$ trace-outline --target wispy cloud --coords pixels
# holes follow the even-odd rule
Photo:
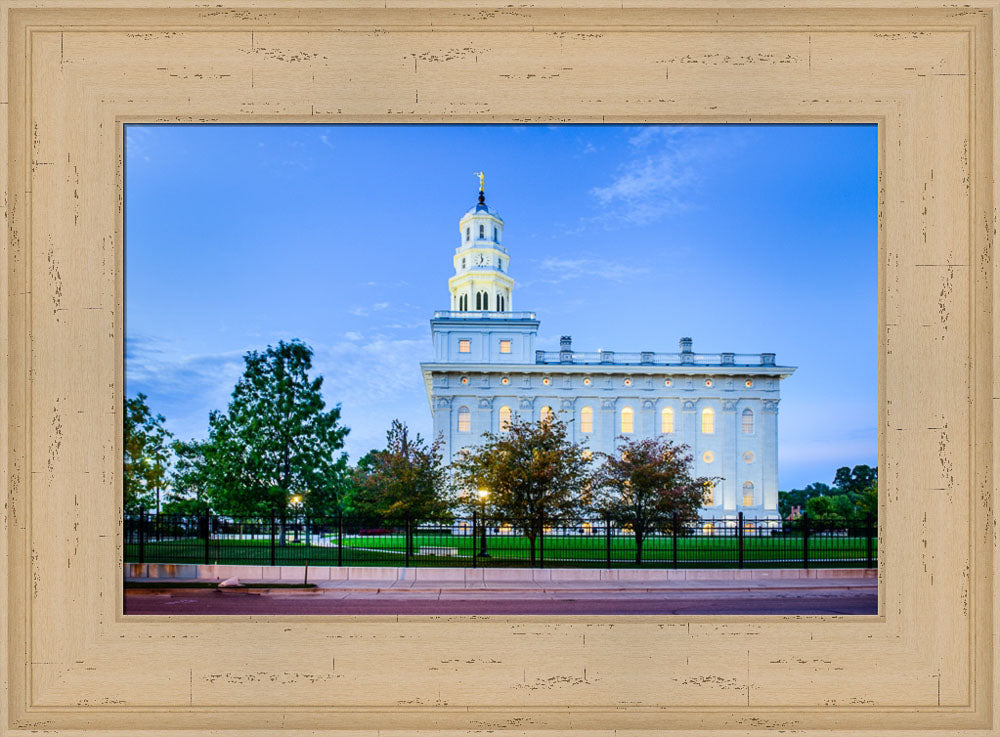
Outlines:
[[[544,275],[537,281],[554,284],[578,278],[603,279],[619,283],[625,282],[638,276],[649,273],[649,268],[632,266],[614,261],[591,257],[587,257],[572,259],[550,257],[543,260],[539,266]]]
[[[591,192],[603,209],[601,218],[608,224],[616,221],[636,225],[646,224],[670,214],[687,210],[694,205],[701,172],[709,166],[719,151],[713,141],[713,134],[703,129],[668,126],[647,126],[636,131],[628,141],[634,154],[620,165],[612,180],[605,185],[593,188]]]
[[[393,339],[382,336],[367,337],[352,331],[344,334],[344,340],[328,344],[310,344],[314,351],[312,375],[324,376],[323,395],[329,407],[341,403],[343,423],[352,429],[345,448],[353,459],[384,442],[385,431],[396,416],[409,421],[412,427],[426,436],[430,434],[430,418],[419,361],[431,359],[431,345],[426,339]],[[126,369],[127,391],[131,396],[140,391],[147,394],[152,411],[165,415],[167,427],[180,439],[203,438],[207,432],[209,411],[227,409],[233,388],[244,370],[243,354],[251,350],[263,350],[264,344],[255,344],[239,350],[208,354],[184,354],[170,341],[149,337],[128,337],[126,344]]]

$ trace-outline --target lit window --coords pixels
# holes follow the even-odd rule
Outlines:
[[[583,460],[588,462],[592,460],[593,456],[593,451],[590,449],[583,449],[581,452],[581,456]]]
[[[715,528],[713,522],[705,522],[702,529],[703,534],[709,536],[714,534]]]
[[[471,432],[471,413],[469,407],[465,406],[459,407],[458,416],[458,431],[464,433]]]
[[[590,406],[581,408],[581,421],[580,428],[583,433],[593,433],[593,410]]]
[[[707,464],[711,464],[714,460],[714,453],[711,451],[706,451],[703,455],[703,461]]]
[[[745,507],[749,507],[754,506],[754,484],[750,481],[746,481],[743,485],[743,492],[742,505]]]
[[[745,386],[748,388],[752,387],[753,383],[752,380],[748,379],[745,382]]]
[[[632,379],[630,378],[626,378],[624,381],[624,385],[627,386],[631,386],[632,384]]]
[[[501,384],[504,385],[508,385],[509,383],[509,378],[507,377],[502,377],[501,380]]]
[[[712,387],[713,383],[711,379],[706,379],[705,384],[706,387]]]
[[[511,340],[500,340],[500,353],[507,354],[511,353]]]
[[[540,411],[540,420],[543,422],[547,422],[553,420],[553,409],[549,406],[543,406]]]
[[[674,412],[672,408],[666,406],[661,413],[661,433],[674,433]]]
[[[752,451],[746,451],[743,455],[744,462],[749,464],[753,462],[755,457]]]
[[[742,432],[745,434],[752,434],[754,431],[754,418],[753,411],[747,407],[742,413]]]
[[[714,410],[711,408],[705,408],[702,413],[702,434],[714,434]]]
[[[469,381],[468,377],[461,377],[460,382],[461,384],[466,385],[470,382]]]
[[[583,384],[586,386],[590,386],[592,382],[592,380],[588,377],[587,377],[583,379]]]
[[[550,379],[547,377],[546,377],[542,379],[542,384],[546,386],[548,386],[550,383]]]
[[[664,380],[664,383],[665,387],[670,387],[672,384],[672,380],[668,378]]]
[[[471,341],[467,339],[459,340],[459,353],[470,353],[471,347]]]
[[[512,409],[508,406],[502,406],[499,411],[499,427],[501,431],[508,431],[512,416]]]
[[[706,481],[704,485],[703,502],[703,506],[715,506],[715,487],[714,483],[710,481]]]
[[[622,409],[621,418],[621,432],[624,434],[634,432],[634,410],[630,407],[626,407]]]

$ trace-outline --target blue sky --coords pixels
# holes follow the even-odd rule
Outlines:
[[[477,199],[477,170],[485,170],[487,200],[504,218],[516,309],[536,311],[541,322],[537,348],[557,350],[559,335],[572,334],[575,350],[676,351],[679,337],[692,336],[696,352],[776,353],[778,363],[799,368],[783,385],[779,424],[779,487],[785,489],[832,479],[837,466],[877,462],[877,130],[872,126],[282,126],[128,125],[126,137],[126,393],[143,392],[179,438],[204,437],[210,409],[224,409],[243,366],[243,353],[296,337],[312,346],[328,404],[341,403],[351,460],[384,443],[385,430],[396,416],[428,437],[432,423],[418,363],[432,357],[429,320],[435,309],[448,309],[452,251],[459,245],[458,219]]]

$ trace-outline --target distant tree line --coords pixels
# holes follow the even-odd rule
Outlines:
[[[802,489],[779,491],[779,512],[785,520],[805,512],[810,520],[818,522],[829,520],[862,520],[877,517],[878,468],[862,464],[851,467],[844,466],[837,469],[832,486],[821,482],[812,483]]]
[[[536,542],[543,529],[574,521],[584,512],[599,513],[635,535],[637,563],[641,561],[644,540],[659,532],[678,530],[697,520],[704,496],[719,479],[693,476],[689,447],[660,438],[630,439],[622,436],[615,454],[590,453],[582,444],[569,441],[566,423],[554,415],[535,422],[514,417],[501,431],[484,433],[480,443],[463,451],[451,465],[443,464],[442,439],[425,440],[397,419],[390,424],[384,448],[370,450],[351,467],[342,448],[349,429],[342,424],[340,404],[328,409],[322,396],[322,377],[310,378],[313,350],[296,339],[244,355],[244,368],[225,411],[211,411],[206,439],[178,441],[164,428],[164,416],[152,413],[143,394],[125,400],[124,510],[127,514],[154,511],[189,515],[209,512],[224,516],[272,517],[281,523],[281,545],[286,544],[285,528],[288,517],[302,513],[314,519],[346,514],[370,517],[384,524],[412,527],[425,523],[448,524],[460,513],[475,513],[483,524],[508,526],[526,536],[534,561]],[[832,490],[821,483],[779,495],[781,514],[787,518],[792,505],[805,504],[810,515],[829,515],[874,505],[875,470],[861,466],[839,469]]]

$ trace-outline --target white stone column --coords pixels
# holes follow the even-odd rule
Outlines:
[[[656,402],[651,399],[642,399],[641,404],[640,415],[637,427],[639,431],[639,437],[649,438],[654,437],[658,434],[658,429],[656,426]]]
[[[761,414],[760,441],[763,486],[762,493],[764,512],[768,514],[777,512],[778,500],[778,467],[777,463],[778,441],[778,399],[768,399],[764,400]]]
[[[616,403],[614,399],[602,399],[600,407],[600,427],[595,434],[599,434],[600,440],[600,447],[594,448],[614,456],[615,446],[615,439],[618,434]]]
[[[718,475],[724,478],[725,508],[727,512],[742,509],[742,490],[737,469],[737,424],[736,402],[732,400],[723,400],[717,430],[719,434],[719,470]]]
[[[453,450],[452,433],[451,401],[449,397],[436,396],[432,397],[433,413],[433,436],[443,438],[444,444],[441,450],[443,460],[449,464],[453,459],[452,454]]]

